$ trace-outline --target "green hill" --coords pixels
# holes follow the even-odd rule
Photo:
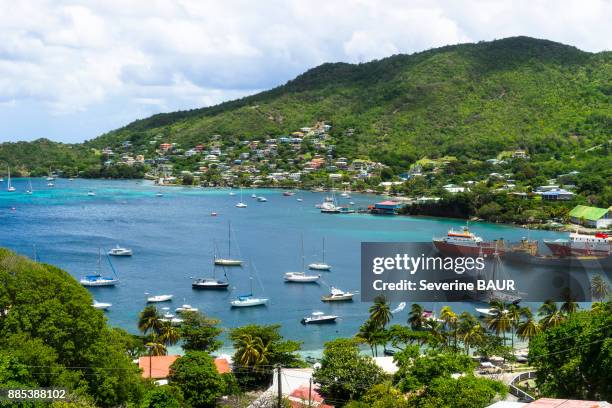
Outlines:
[[[524,37],[515,37],[496,41],[443,47],[409,55],[399,55],[358,65],[342,63],[324,64],[308,71],[284,85],[263,93],[207,108],[155,115],[106,134],[89,142],[93,146],[116,145],[119,141],[128,140],[137,145],[146,143],[152,136],[161,135],[165,141],[190,145],[208,140],[211,135],[234,136],[245,139],[286,133],[322,120],[333,124],[332,135],[337,137],[337,147],[339,155],[367,157],[385,162],[413,162],[422,157],[463,156],[480,158],[484,155],[494,155],[503,150],[523,147],[534,153],[558,153],[580,147],[587,148],[607,140],[612,130],[611,92],[612,52],[592,54],[558,43]],[[341,136],[349,127],[357,130],[351,138]]]
[[[63,167],[84,169],[101,159],[93,157],[92,148],[116,147],[128,139],[136,151],[152,153],[150,141],[157,136],[156,140],[180,143],[184,148],[209,141],[212,135],[219,134],[226,140],[252,139],[285,134],[318,121],[325,121],[333,126],[331,133],[338,156],[372,159],[390,165],[398,173],[423,157],[488,158],[508,149],[526,148],[532,156],[552,157],[566,162],[577,153],[608,141],[612,132],[612,75],[612,52],[588,53],[563,44],[525,37],[514,37],[495,41],[442,47],[410,55],[398,55],[362,64],[328,63],[307,71],[284,85],[262,93],[210,107],[155,115],[102,135],[81,145],[56,145],[47,141],[0,145],[0,161],[8,161],[14,166],[45,168],[54,161],[60,161]],[[348,129],[356,129],[349,137],[344,131]]]

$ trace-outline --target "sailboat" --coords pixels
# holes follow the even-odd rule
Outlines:
[[[26,190],[26,194],[30,195],[33,194],[33,190],[31,180],[32,179],[28,178],[28,189]]]
[[[301,252],[302,268],[302,272],[287,272],[283,275],[286,282],[302,283],[315,283],[320,279],[321,275],[309,275],[304,272],[304,251],[303,238],[302,236]]]
[[[231,222],[228,222],[228,257],[226,258],[217,258],[215,255],[214,263],[215,265],[232,266],[241,266],[242,262],[241,260],[237,259],[232,259],[231,256]]]
[[[323,255],[322,262],[315,262],[308,265],[309,269],[316,270],[321,270],[328,271],[332,268],[329,264],[325,263],[325,238],[323,238]]]
[[[253,296],[253,279],[254,278],[250,277],[250,286],[251,290],[249,294],[240,295],[234,300],[230,302],[232,307],[250,307],[257,306],[266,305],[269,299],[267,298],[258,298]]]
[[[16,191],[15,187],[12,186],[11,183],[10,166],[7,166],[8,171],[7,184],[7,190],[8,192],[12,192]]]
[[[105,286],[113,286],[119,282],[116,272],[108,255],[106,257],[113,273],[116,276],[112,277],[103,277],[101,274],[101,261],[102,253],[100,248],[99,250],[98,265],[98,269],[97,273],[91,275],[87,275],[80,279],[80,283],[84,286],[92,287]]]
[[[192,284],[192,288],[195,289],[221,290],[225,290],[229,287],[229,283],[227,280],[223,280],[217,279],[215,274],[216,268],[213,266],[212,278],[197,278],[193,280]]]
[[[247,204],[243,202],[243,198],[242,187],[240,190],[240,202],[236,204],[236,207],[239,208],[246,208],[247,206]]]

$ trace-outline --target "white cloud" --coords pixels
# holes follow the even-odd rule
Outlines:
[[[515,35],[527,35],[567,43],[589,51],[612,49],[612,3],[608,0],[529,1],[441,0],[270,0],[257,2],[249,0],[182,0],[173,2],[158,0],[93,0],[30,0],[16,2],[0,0],[0,109],[31,109],[40,116],[42,132],[46,123],[62,116],[74,118],[94,112],[105,112],[88,121],[89,128],[77,132],[66,129],[67,134],[91,133],[117,125],[118,120],[129,120],[158,111],[190,108],[213,104],[280,84],[309,68],[328,61],[360,62],[397,53],[410,53],[442,45],[499,38]],[[9,130],[21,137],[19,123],[5,124],[5,129],[0,128],[0,139],[10,138]]]

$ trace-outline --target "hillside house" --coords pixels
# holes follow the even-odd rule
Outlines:
[[[581,205],[578,205],[570,211],[569,216],[572,223],[593,228],[609,228],[612,224],[612,207],[606,208],[593,207]]]

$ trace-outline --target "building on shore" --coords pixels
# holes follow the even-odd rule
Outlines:
[[[608,209],[581,205],[578,205],[569,212],[570,221],[574,224],[580,225],[593,228],[609,228],[612,224],[612,207],[606,208]]]

